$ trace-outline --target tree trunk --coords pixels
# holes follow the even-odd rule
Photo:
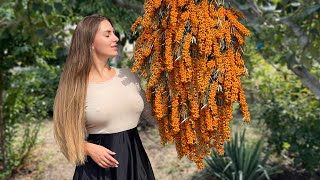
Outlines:
[[[3,96],[4,82],[3,73],[0,68],[0,170],[6,168],[5,150],[5,121],[3,115]]]
[[[306,87],[317,96],[320,97],[320,84],[319,80],[312,75],[307,68],[302,65],[303,64],[298,63],[295,56],[293,54],[287,64],[288,68],[288,69],[292,70],[299,78],[304,86]]]

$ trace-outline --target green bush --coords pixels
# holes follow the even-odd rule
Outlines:
[[[265,78],[264,83],[259,87],[260,91],[259,96],[261,105],[258,112],[260,119],[264,120],[265,123],[270,132],[268,140],[269,144],[279,153],[286,152],[286,155],[294,160],[295,168],[301,169],[305,169],[312,172],[313,171],[320,167],[320,99],[316,97],[303,87],[300,82],[289,78],[285,79],[272,77],[268,78]]]
[[[237,132],[233,136],[232,141],[225,143],[224,150],[225,148],[225,156],[219,156],[215,150],[208,156],[204,160],[205,165],[205,169],[201,172],[200,176],[203,180],[209,177],[214,177],[218,179],[241,180],[249,180],[270,179],[270,175],[274,174],[276,171],[276,167],[269,167],[266,163],[269,157],[270,153],[265,154],[262,159],[262,150],[263,142],[261,138],[255,145],[249,146],[246,144],[245,135],[245,129],[239,137]]]
[[[23,160],[28,154],[35,143],[38,132],[42,121],[48,117],[48,112],[50,113],[49,109],[52,109],[53,98],[57,83],[56,79],[58,75],[58,68],[55,69],[42,67],[30,67],[21,69],[17,68],[11,71],[12,75],[9,80],[10,84],[9,88],[5,92],[3,108],[4,109],[5,131],[5,142],[4,146],[5,152],[5,158],[0,160],[1,162],[5,162],[5,167],[0,173],[0,179],[10,176],[11,172],[23,162]]]
[[[246,89],[251,101],[250,108],[253,119],[257,119],[261,122],[261,126],[265,127],[264,135],[268,138],[269,148],[275,152],[282,155],[281,157],[286,157],[285,164],[290,166],[291,171],[304,169],[313,172],[319,168],[320,164],[320,100],[301,83],[307,79],[300,79],[285,66],[271,63],[284,60],[281,54],[276,54],[277,58],[273,59],[265,59],[258,54],[251,48],[248,58],[250,57],[250,63],[248,63],[248,67],[250,74],[250,78],[244,80]],[[320,78],[320,64],[314,63],[310,71],[314,77]]]

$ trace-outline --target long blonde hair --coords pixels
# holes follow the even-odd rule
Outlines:
[[[86,133],[85,122],[85,103],[89,72],[92,66],[92,53],[91,48],[96,34],[99,28],[100,22],[104,20],[108,20],[111,23],[109,19],[105,17],[97,15],[92,15],[84,18],[79,22],[73,34],[68,55],[56,94],[54,102],[53,112],[54,128],[54,135],[57,143],[65,157],[74,165],[79,165],[85,163],[84,145]]]

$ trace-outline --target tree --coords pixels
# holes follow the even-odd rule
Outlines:
[[[299,0],[288,1],[290,0],[264,1],[243,0],[239,1],[232,0],[229,2],[245,13],[249,25],[253,31],[255,43],[259,52],[266,61],[272,64],[286,65],[301,81],[303,85],[313,92],[316,96],[320,97],[320,89],[319,72],[320,57],[319,59],[320,52],[319,48],[320,42],[320,24],[319,20],[320,4],[317,0],[309,0],[305,1]]]
[[[37,133],[32,127],[26,127],[24,133],[23,140],[19,149],[12,149],[13,145],[11,142],[16,136],[16,125],[25,123],[39,118],[43,118],[43,111],[36,111],[42,96],[36,97],[40,94],[28,94],[28,96],[24,96],[29,86],[26,81],[24,86],[18,86],[18,88],[11,88],[13,77],[23,78],[28,81],[28,78],[35,78],[32,74],[25,76],[13,76],[17,72],[14,68],[30,67],[40,65],[46,66],[45,61],[52,62],[52,58],[56,60],[64,54],[61,49],[64,45],[64,40],[70,33],[65,29],[65,25],[72,22],[71,12],[62,2],[58,3],[53,1],[49,1],[43,2],[39,0],[32,1],[26,0],[14,1],[2,1],[0,9],[0,62],[1,60],[0,69],[0,170],[10,173],[11,169],[18,165],[27,153],[24,149],[30,149]],[[11,157],[18,152],[24,152],[19,155],[18,163]],[[25,83],[17,80],[17,83]]]
[[[320,5],[319,1],[309,0],[305,1],[297,0],[290,1],[288,0],[260,1],[246,0],[236,1],[232,0],[231,3],[244,12],[253,33],[252,41],[254,41],[256,50],[261,58],[275,68],[276,72],[270,72],[267,67],[260,62],[255,64],[254,70],[260,69],[259,73],[252,72],[253,77],[252,81],[255,87],[252,89],[259,98],[255,106],[261,107],[257,113],[258,119],[263,120],[270,133],[268,140],[269,146],[279,153],[285,150],[287,155],[294,160],[295,169],[302,168],[311,172],[319,168],[319,128],[314,125],[319,123],[320,74],[319,73],[320,67],[319,54],[320,37],[319,20]]]

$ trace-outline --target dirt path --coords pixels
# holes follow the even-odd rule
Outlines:
[[[64,180],[71,179],[75,168],[69,164],[56,145],[54,140],[52,127],[53,125],[52,121],[47,121],[39,132],[39,136],[36,148],[31,153],[29,157],[25,161],[25,165],[17,171],[12,179],[23,180],[35,179],[56,180]],[[174,145],[172,144],[162,147],[160,144],[160,140],[157,129],[150,129],[147,131],[139,133],[147,153],[150,159],[156,178],[160,180],[170,180],[179,179],[187,180],[192,178],[192,175],[198,171],[196,165],[192,162],[185,158],[178,160]]]

